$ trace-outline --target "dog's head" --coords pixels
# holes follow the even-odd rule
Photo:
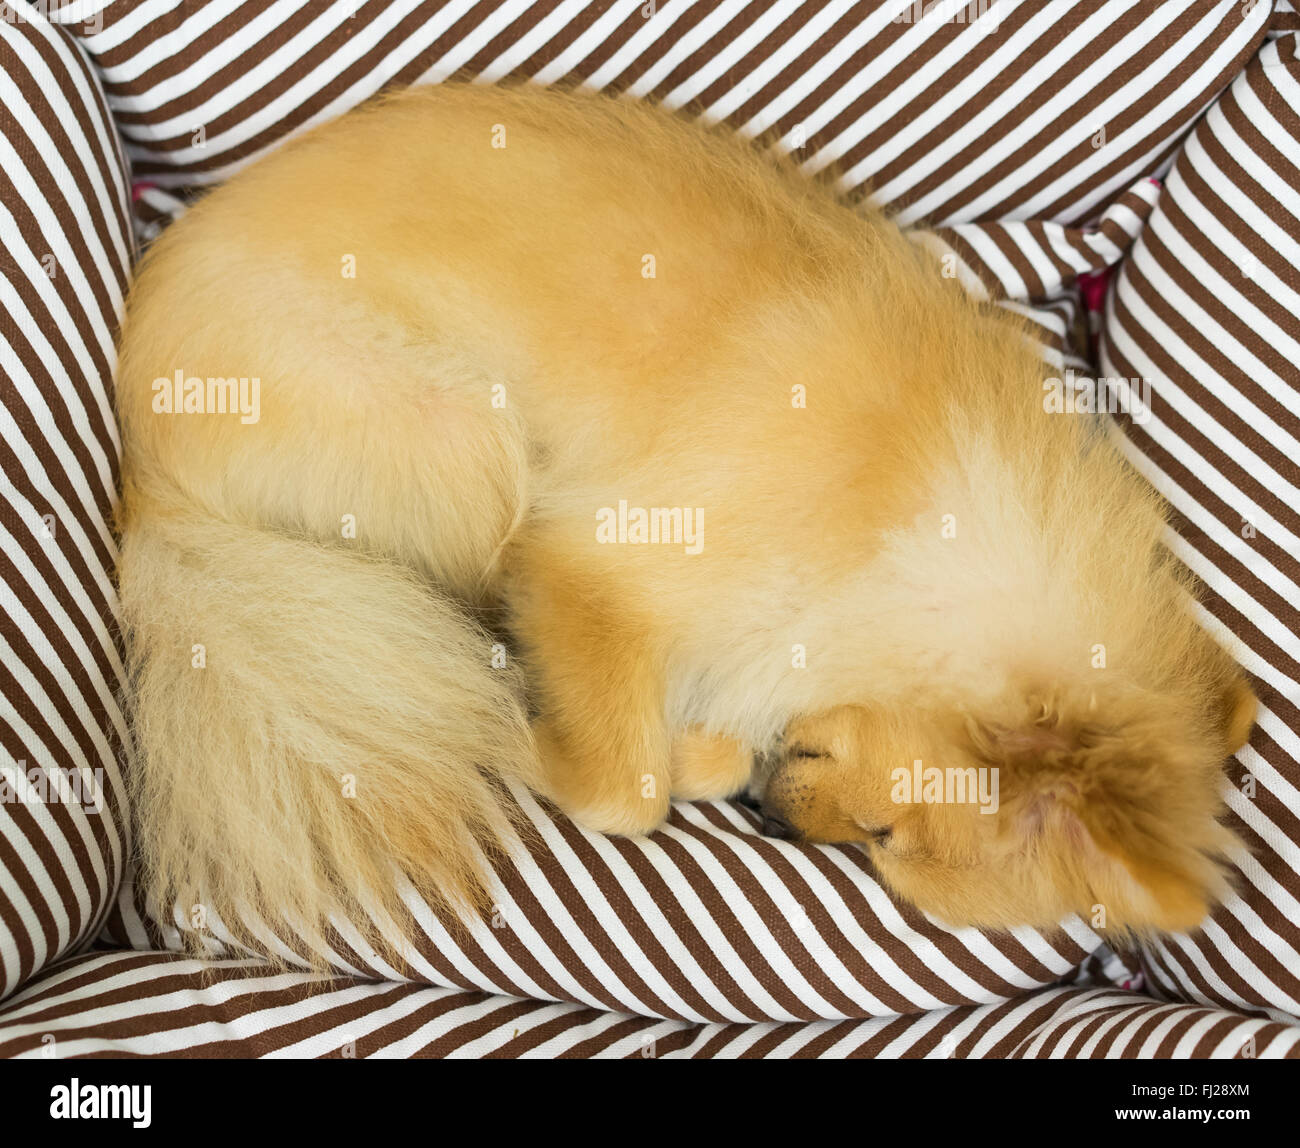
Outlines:
[[[1223,759],[1244,744],[1254,719],[1256,700],[1240,674],[1226,669],[1201,699],[1131,690],[1111,697],[1084,689],[1019,689],[978,713],[899,707],[844,706],[792,722],[762,792],[762,807],[773,833],[813,841],[864,845],[882,881],[904,899],[952,925],[989,927],[1048,926],[1075,912],[1108,928],[1139,933],[1193,929],[1227,888],[1222,863],[1235,838],[1218,822]]]

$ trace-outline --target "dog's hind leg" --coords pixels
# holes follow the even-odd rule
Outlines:
[[[585,829],[636,836],[654,830],[667,816],[671,788],[669,742],[663,715],[663,676],[651,628],[611,605],[614,596],[594,578],[574,569],[554,552],[524,543],[512,556],[511,622],[526,657],[525,671],[539,711],[535,732],[546,794]]]

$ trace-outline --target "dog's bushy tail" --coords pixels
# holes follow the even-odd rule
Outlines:
[[[453,908],[482,905],[484,857],[510,828],[497,792],[501,783],[531,781],[534,756],[520,684],[512,668],[495,668],[491,640],[465,610],[398,565],[310,541],[223,521],[198,511],[169,509],[131,517],[120,562],[121,595],[130,652],[137,759],[131,774],[141,880],[149,911],[165,919],[201,920],[194,907],[212,912],[239,941],[253,942],[241,922],[263,922],[281,936],[298,934],[307,963],[318,964],[330,917],[344,915],[384,956],[394,953],[368,914],[401,918],[396,865],[422,893]]]

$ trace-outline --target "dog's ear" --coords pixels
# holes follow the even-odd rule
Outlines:
[[[1160,814],[1158,804],[1140,805],[1122,786],[1097,785],[1088,801],[1071,811],[1081,824],[1080,862],[1100,905],[1109,906],[1116,925],[1171,931],[1189,931],[1203,922],[1215,902],[1227,892],[1226,879],[1218,861],[1234,843],[1233,836],[1207,812],[1192,812],[1186,823],[1174,813]]]
[[[1005,829],[1015,837],[1015,848],[1032,852],[1045,875],[1052,873],[1086,901],[1076,908],[1085,915],[1097,905],[1106,910],[1108,926],[1140,930],[1183,931],[1196,927],[1228,889],[1220,861],[1236,840],[1218,821],[1217,771],[1208,761],[1189,768],[1177,768],[1182,757],[1176,733],[1156,728],[1140,717],[1103,719],[1085,704],[1086,720],[1069,720],[1047,704],[1039,708],[1033,720],[1015,728],[979,725],[973,737],[980,759],[1000,769]]]
[[[1218,860],[1236,843],[1230,832],[1217,823],[1210,812],[1162,808],[1162,796],[1151,793],[1140,794],[1113,778],[1096,777],[1083,787],[1039,774],[1013,813],[1015,832],[1051,869],[1067,873],[1075,887],[1086,891],[1087,903],[1077,908],[1085,917],[1103,908],[1108,927],[1174,932],[1191,930],[1200,924],[1228,888]]]

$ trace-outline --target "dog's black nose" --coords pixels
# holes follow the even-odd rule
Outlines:
[[[762,829],[765,836],[786,840],[794,839],[798,835],[796,830],[785,820],[764,812],[763,817]]]

